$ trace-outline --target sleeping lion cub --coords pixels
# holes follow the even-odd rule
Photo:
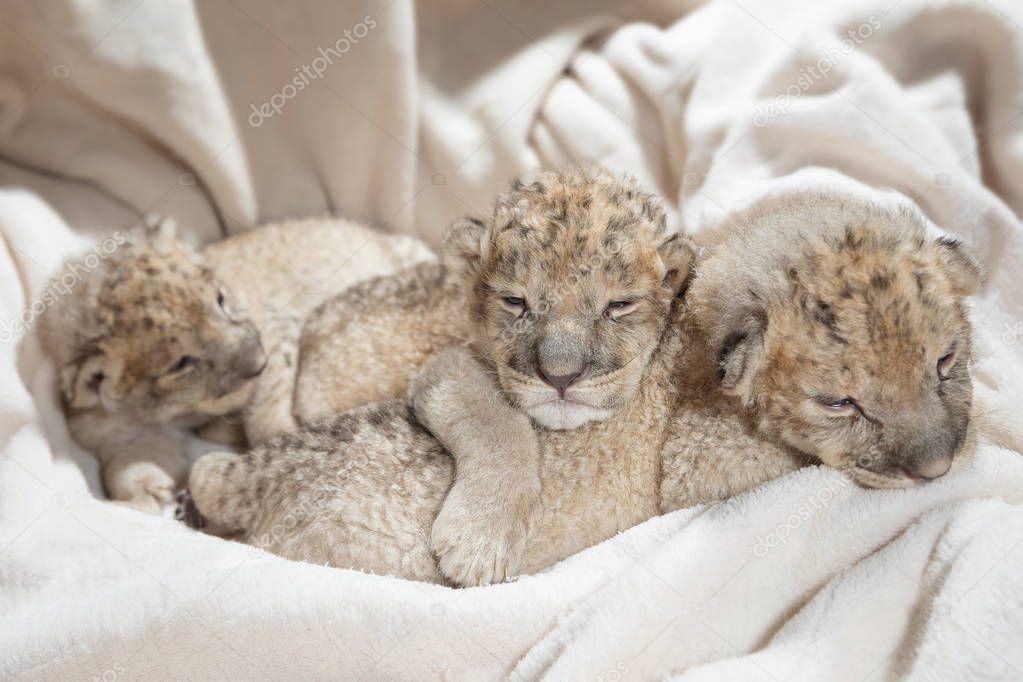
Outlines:
[[[212,244],[199,253],[178,237],[172,220],[155,220],[130,232],[120,247],[88,273],[74,260],[64,266],[79,279],[73,289],[44,312],[40,327],[42,347],[57,366],[59,389],[73,439],[100,459],[103,483],[110,498],[154,513],[171,500],[187,474],[186,431],[221,416],[241,412],[233,422],[244,424],[243,438],[254,444],[295,427],[291,406],[299,331],[307,314],[324,298],[354,282],[433,257],[425,246],[412,238],[385,236],[356,224],[334,219],[292,221],[264,226]],[[358,250],[359,260],[348,260]]]
[[[528,548],[507,548],[528,553],[530,571],[603,540],[657,512],[658,453],[672,391],[669,367],[683,350],[667,326],[695,255],[687,237],[666,235],[664,213],[654,198],[629,182],[595,171],[545,172],[533,183],[516,185],[499,199],[489,222],[466,220],[450,228],[445,245],[452,272],[460,298],[447,302],[436,288],[432,299],[442,311],[455,306],[451,315],[426,314],[453,334],[471,338],[475,352],[492,368],[505,394],[515,397],[516,408],[505,407],[491,430],[528,428],[530,419],[541,425],[545,452],[557,453],[518,477],[494,515],[528,525],[533,511],[550,510]],[[219,527],[242,532],[243,539],[288,557],[433,581],[443,580],[429,542],[430,530],[455,476],[455,463],[442,446],[416,420],[403,400],[371,405],[315,423],[242,455],[216,453],[199,459],[189,480],[190,492],[200,513]],[[453,577],[454,582],[486,582],[505,578],[506,566],[500,564],[477,576]],[[382,344],[404,338],[398,328],[383,329]],[[543,295],[543,307],[524,301],[524,288]],[[333,305],[342,306],[356,294],[346,291]],[[334,374],[352,373],[350,364],[334,368]],[[524,528],[508,528],[508,535],[520,536]],[[397,306],[407,305],[403,298],[388,298]]]

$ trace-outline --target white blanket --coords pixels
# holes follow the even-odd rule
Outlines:
[[[274,3],[269,0],[6,3],[0,11],[0,289],[0,675],[42,679],[319,678],[342,679],[634,679],[1020,679],[1023,675],[1023,458],[992,440],[1020,450],[1023,390],[1023,113],[1023,9],[1013,0],[716,1],[662,28],[636,19],[665,17],[667,2],[616,7],[607,2],[469,3],[460,0]],[[721,504],[658,517],[538,575],[490,588],[456,590],[286,561],[98,500],[95,463],[69,441],[31,327],[48,271],[90,237],[129,225],[147,209],[178,216],[203,240],[265,220],[332,211],[435,240],[450,217],[484,209],[510,176],[533,165],[596,161],[633,173],[665,197],[676,224],[698,232],[716,228],[728,214],[773,194],[823,190],[917,203],[935,225],[971,240],[987,268],[987,285],[974,302],[978,344],[974,367],[984,442],[970,466],[937,482],[907,491],[860,490],[835,471],[808,469]]]

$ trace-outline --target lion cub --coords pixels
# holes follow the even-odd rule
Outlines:
[[[683,350],[668,324],[695,254],[687,237],[666,235],[664,214],[657,202],[633,183],[595,171],[544,172],[532,183],[518,183],[498,200],[490,222],[465,221],[451,227],[445,243],[452,271],[452,288],[435,287],[432,296],[461,291],[453,302],[436,300],[443,314],[428,313],[425,321],[472,340],[474,349],[515,407],[495,406],[500,416],[489,430],[529,428],[529,418],[540,425],[544,457],[537,463],[534,451],[490,513],[523,524],[507,530],[510,537],[523,537],[534,516],[541,520],[528,546],[491,544],[495,551],[524,555],[512,568],[534,570],[609,537],[657,512],[658,455],[673,390],[669,368]],[[431,527],[455,477],[456,462],[417,421],[405,403],[390,400],[311,424],[243,455],[216,453],[198,460],[188,483],[198,511],[217,526],[240,531],[247,541],[287,557],[426,580],[444,580],[429,541]],[[505,579],[509,567],[503,561],[448,577],[461,584]],[[403,335],[383,324],[381,344]],[[407,289],[399,277],[387,285],[396,296]],[[419,326],[413,300],[408,325]],[[353,294],[350,290],[338,300],[351,303]],[[487,372],[474,379],[490,381]]]
[[[217,242],[198,254],[176,235],[172,220],[154,221],[129,233],[124,244],[89,273],[72,260],[64,268],[82,276],[72,291],[44,312],[40,327],[42,347],[57,366],[60,390],[72,437],[101,460],[103,482],[109,497],[155,513],[170,500],[187,472],[186,431],[219,416],[244,411],[239,417],[251,442],[258,442],[294,427],[291,404],[299,329],[309,311],[325,297],[356,281],[432,257],[426,247],[407,237],[387,237],[346,221],[324,219],[273,224]]]

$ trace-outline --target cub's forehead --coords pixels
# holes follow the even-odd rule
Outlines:
[[[502,225],[496,226],[488,247],[487,256],[492,275],[521,279],[533,277],[556,278],[572,273],[586,272],[616,278],[637,278],[648,272],[656,271],[658,263],[656,252],[662,237],[660,230],[637,211],[621,205],[611,205],[604,197],[593,197],[591,201],[551,207],[544,202],[535,202],[524,207],[517,217]]]
[[[146,244],[122,247],[123,251],[114,254],[108,276],[109,280],[130,280],[141,285],[150,282],[183,280],[194,281],[197,277],[206,279],[210,271],[196,254],[182,245],[167,244],[159,248]]]
[[[602,229],[581,230],[561,226],[546,230],[516,229],[494,243],[486,278],[494,285],[510,286],[514,285],[572,287],[587,283],[628,284],[641,285],[659,281],[658,261],[655,240],[636,233],[630,239]]]
[[[930,243],[918,244],[914,242],[876,248],[819,250],[807,254],[802,268],[794,268],[787,273],[795,288],[818,306],[829,305],[836,312],[846,310],[851,314],[859,313],[874,322],[906,331],[939,331],[942,324],[955,322],[961,311],[961,297],[956,294],[935,247]]]
[[[147,247],[123,255],[121,259],[111,265],[100,288],[98,302],[109,311],[125,320],[151,318],[160,314],[181,315],[183,324],[191,324],[186,318],[199,313],[205,306],[209,290],[216,280],[212,270],[179,251],[162,252]]]
[[[939,258],[929,245],[907,244],[893,249],[851,249],[819,250],[807,254],[800,266],[791,268],[784,274],[789,283],[790,298],[786,304],[776,306],[774,313],[780,321],[778,334],[803,347],[805,356],[821,362],[829,356],[846,367],[857,367],[879,380],[895,382],[918,371],[930,371],[936,357],[958,342],[969,345],[969,325],[961,298],[955,294],[942,269]]]

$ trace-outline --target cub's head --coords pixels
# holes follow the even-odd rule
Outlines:
[[[118,237],[118,245],[107,253],[95,253],[68,262],[43,294],[53,299],[44,312],[41,324],[41,339],[45,349],[58,365],[61,394],[70,410],[100,409],[124,414],[148,423],[164,423],[181,416],[226,414],[244,406],[266,361],[256,326],[236,312],[235,301],[191,247],[175,237],[173,224],[166,220]]]
[[[664,330],[673,301],[688,278],[695,251],[688,237],[666,235],[664,213],[655,199],[631,181],[592,169],[542,173],[530,182],[517,182],[498,199],[490,221],[467,220],[452,225],[445,240],[446,257],[470,291],[470,309],[481,351],[494,363],[499,383],[509,400],[542,426],[553,429],[572,429],[590,421],[604,420],[633,395]]]
[[[746,229],[721,262],[712,256],[707,264],[708,281],[693,283],[694,299],[707,299],[706,286],[724,287],[727,298],[712,336],[722,387],[752,408],[764,433],[847,472],[860,483],[872,487],[901,487],[945,475],[956,456],[973,445],[970,417],[972,387],[970,375],[971,333],[963,298],[975,292],[982,281],[979,266],[965,245],[949,238],[928,238],[922,220],[911,211],[881,213],[875,208],[814,222],[821,208],[807,205]],[[730,275],[722,268],[745,267],[743,276]]]

